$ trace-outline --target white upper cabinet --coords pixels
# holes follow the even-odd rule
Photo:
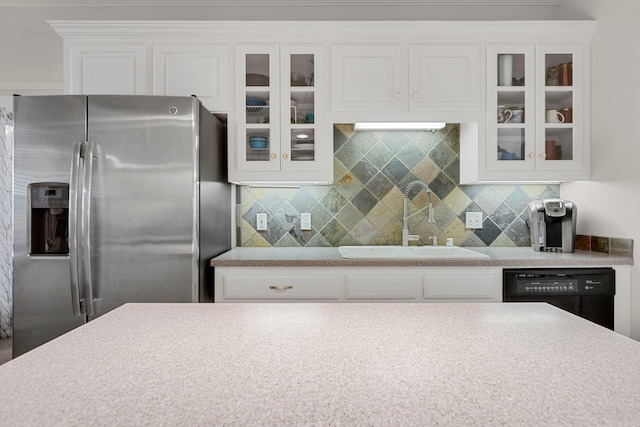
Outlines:
[[[449,44],[413,44],[409,46],[409,108],[413,111],[479,111],[481,107],[481,44],[463,44],[451,43]]]
[[[229,165],[229,180],[236,183],[255,184],[266,182],[304,182],[327,183],[332,179],[332,162],[333,144],[332,135],[323,128],[324,120],[324,57],[323,44],[238,44],[236,48],[236,120],[235,149],[231,155]]]
[[[359,44],[332,44],[331,49],[331,70],[332,74],[331,95],[331,111],[370,111],[374,112],[423,111],[481,111],[481,44],[429,44],[387,44],[361,43]]]
[[[404,46],[400,44],[332,44],[331,49],[331,111],[401,111],[406,100],[406,56]]]
[[[539,44],[488,44],[487,49],[487,103],[486,136],[480,134],[477,154],[464,148],[474,146],[474,141],[461,141],[461,183],[485,181],[504,182],[518,181],[545,182],[588,179],[590,158],[589,113],[585,103],[585,97],[588,92],[588,63],[585,58],[587,46],[582,43]]]
[[[153,44],[153,95],[186,96],[195,95],[200,99],[205,107],[211,111],[224,112],[228,110],[229,104],[229,46],[225,44],[203,44],[174,43],[170,44]]]
[[[72,43],[67,52],[66,70],[64,80],[65,93],[74,94],[117,94],[134,95],[147,93],[147,54],[146,45],[142,43],[116,43],[112,42],[86,43]]]

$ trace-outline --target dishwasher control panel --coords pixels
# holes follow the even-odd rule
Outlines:
[[[583,269],[549,269],[505,270],[503,286],[505,292],[511,295],[606,295],[615,293],[615,287],[614,270],[607,268]]]

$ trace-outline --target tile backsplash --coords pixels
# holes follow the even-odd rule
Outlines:
[[[355,132],[352,125],[334,125],[334,184],[327,186],[302,186],[298,188],[255,188],[243,186],[237,189],[239,217],[238,246],[284,246],[401,245],[404,190],[409,182],[420,179],[430,187],[436,223],[428,223],[427,205],[429,200],[427,193],[419,187],[413,187],[409,193],[409,233],[420,235],[421,244],[430,244],[428,236],[438,236],[438,244],[445,244],[447,236],[453,238],[456,246],[530,246],[530,234],[526,222],[528,218],[527,204],[531,199],[559,197],[559,185],[459,185],[459,125],[450,124],[440,131],[372,132]],[[465,229],[465,212],[483,212],[483,228],[475,230]],[[300,215],[303,211],[311,213],[312,230],[304,231],[300,229]],[[256,213],[267,213],[268,231],[256,231]]]

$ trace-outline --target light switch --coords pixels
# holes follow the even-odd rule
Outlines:
[[[259,231],[266,231],[267,229],[267,214],[265,213],[258,213],[256,216],[256,229]]]
[[[311,214],[309,213],[301,213],[301,220],[300,229],[304,231],[311,230]]]
[[[483,212],[467,212],[466,215],[466,228],[469,229],[482,229],[483,216]]]

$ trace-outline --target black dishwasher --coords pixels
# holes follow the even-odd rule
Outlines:
[[[526,269],[503,269],[503,302],[546,302],[605,327],[613,330],[614,322],[615,269],[611,268],[530,268]]]

